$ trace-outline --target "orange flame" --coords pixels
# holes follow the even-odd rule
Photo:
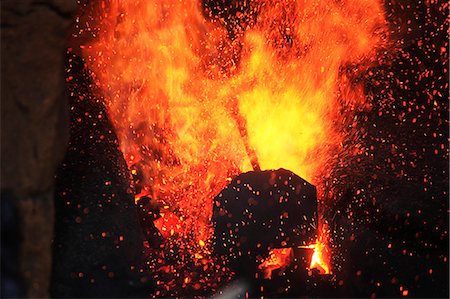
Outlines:
[[[293,258],[293,252],[292,248],[278,248],[270,250],[269,255],[258,267],[258,268],[263,270],[265,278],[271,279],[273,270],[279,269],[288,266],[292,262]]]
[[[181,230],[195,233],[195,243],[209,239],[212,200],[226,185],[231,177],[254,168],[257,160],[262,169],[286,168],[310,181],[320,189],[336,158],[341,152],[356,111],[366,108],[363,86],[356,80],[377,58],[377,50],[383,45],[385,30],[384,12],[381,1],[365,0],[330,1],[261,0],[239,2],[244,8],[236,23],[208,15],[197,0],[180,1],[176,0],[104,0],[91,2],[85,12],[86,20],[79,19],[77,35],[91,38],[87,43],[80,37],[84,57],[93,73],[99,94],[103,97],[124,153],[130,166],[143,176],[141,183],[152,198],[168,207],[175,219],[181,217],[188,223]],[[322,262],[324,247],[317,242],[312,266],[319,265],[327,273],[330,269]]]
[[[325,244],[317,242],[310,247],[314,248],[314,253],[313,253],[310,265],[310,269],[318,269],[321,273],[325,274],[329,274],[330,272],[330,268],[329,263],[326,258],[325,253],[327,249],[325,245]]]
[[[182,218],[181,219],[177,216],[172,213],[168,212],[169,213],[161,213],[161,217],[157,219],[154,221],[155,227],[159,230],[163,237],[167,238],[174,235],[176,233],[178,234],[182,232],[182,230],[185,225]]]

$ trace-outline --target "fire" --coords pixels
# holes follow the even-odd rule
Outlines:
[[[322,225],[319,229],[318,237],[315,243],[307,246],[299,246],[299,248],[308,249],[313,249],[313,253],[311,259],[309,269],[316,269],[322,274],[331,274],[330,267],[331,267],[330,262],[330,254],[327,243],[328,237],[328,231],[326,230],[326,226],[322,224]]]
[[[172,236],[176,233],[181,233],[182,229],[185,225],[182,218],[179,217],[172,213],[168,212],[169,213],[161,213],[161,217],[155,220],[154,222],[155,226],[161,233],[165,238]]]
[[[312,256],[310,267],[310,269],[317,269],[321,272],[325,274],[329,274],[330,272],[330,268],[329,263],[326,259],[325,252],[327,249],[325,245],[326,244],[321,243],[317,242],[310,247],[314,249],[314,252]]]
[[[293,258],[293,252],[292,248],[278,248],[270,250],[269,255],[258,267],[260,269],[264,271],[264,278],[271,279],[273,270],[280,269],[287,267],[292,262]]]
[[[386,30],[382,2],[369,0],[326,1],[262,0],[235,2],[242,7],[234,18],[217,17],[197,0],[157,0],[149,1],[127,0],[91,1],[85,12],[86,20],[79,21],[78,26],[83,55],[94,77],[98,93],[103,99],[120,141],[120,147],[132,169],[141,176],[140,186],[152,199],[168,207],[172,216],[160,222],[170,236],[171,228],[166,226],[173,222],[180,233],[194,233],[194,245],[209,238],[212,200],[227,184],[234,175],[253,169],[289,169],[321,188],[350,134],[355,112],[370,108],[365,102],[363,87],[357,80],[376,61],[378,51],[384,44]],[[326,273],[330,269],[322,262],[324,247],[317,243],[311,267],[319,264]],[[183,219],[187,224],[181,227],[176,219]]]
[[[271,279],[273,271],[277,269],[282,269],[288,267],[292,262],[294,257],[292,248],[276,248],[269,251],[269,256],[257,267],[263,271],[265,278]],[[311,260],[310,264],[309,269],[317,269],[320,273],[325,274],[330,274],[329,258],[328,257],[326,244],[318,241],[317,242],[308,246],[300,246],[300,248],[309,249],[314,249]]]

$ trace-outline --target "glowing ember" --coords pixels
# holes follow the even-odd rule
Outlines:
[[[259,266],[259,269],[263,270],[264,274],[264,278],[271,279],[272,277],[272,272],[277,269],[282,269],[288,266],[292,262],[293,258],[293,252],[292,248],[278,248],[270,250],[269,255]]]
[[[186,225],[183,221],[183,219],[177,216],[172,213],[168,212],[169,213],[160,213],[161,217],[154,221],[155,227],[160,231],[163,236],[167,238],[167,237],[172,236],[176,233],[180,234],[186,226]]]

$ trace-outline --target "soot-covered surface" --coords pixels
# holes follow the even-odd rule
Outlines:
[[[75,55],[68,53],[68,77],[71,111],[71,135],[68,152],[57,174],[55,204],[56,208],[52,282],[51,293],[53,297],[145,297],[152,292],[152,286],[145,274],[139,272],[144,269],[143,252],[144,239],[134,204],[134,195],[130,189],[130,177],[123,156],[118,148],[118,143],[103,106],[93,95],[88,74],[81,59]]]
[[[279,170],[245,173],[238,176],[214,199],[213,213],[214,233],[216,237],[215,244],[216,252],[225,255],[234,256],[241,252],[245,254],[249,251],[262,254],[271,248],[291,247],[315,243],[317,222],[317,200],[315,187],[288,170],[280,169]]]
[[[255,171],[244,173],[236,177],[214,200],[213,215],[215,253],[224,257],[228,260],[228,265],[234,273],[234,282],[239,281],[241,288],[236,297],[245,298],[246,294],[251,297],[267,296],[272,297],[321,297],[331,295],[332,286],[330,276],[319,275],[317,271],[308,271],[313,249],[303,248],[317,241],[317,200],[315,187],[290,171],[283,169],[264,171]],[[260,267],[269,254],[270,249],[288,248],[292,249],[292,261],[271,272],[270,279],[264,276],[264,268]]]

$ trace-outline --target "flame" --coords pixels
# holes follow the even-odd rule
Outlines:
[[[196,0],[104,0],[91,2],[85,10],[85,20],[79,19],[77,36],[91,36],[89,42],[81,38],[83,56],[92,72],[99,95],[103,98],[129,166],[142,176],[139,184],[151,198],[168,207],[173,216],[161,221],[166,226],[173,222],[180,233],[194,233],[194,245],[211,237],[210,222],[213,198],[224,188],[233,176],[252,169],[269,169],[286,168],[315,184],[320,191],[337,158],[341,154],[356,112],[369,108],[366,103],[362,84],[357,80],[377,59],[377,54],[385,40],[386,29],[382,2],[371,0],[328,1],[324,0],[262,0],[235,2],[242,8],[235,18],[216,17]],[[317,242],[311,267],[320,266],[327,273],[329,269],[322,261],[325,247]],[[181,218],[188,224],[181,226],[175,219]]]
[[[318,269],[321,273],[325,274],[329,274],[330,273],[330,269],[329,262],[326,256],[327,246],[323,243],[317,242],[310,247],[314,249],[310,265],[310,269]]]
[[[380,2],[371,0],[325,1],[255,1],[252,9],[258,12],[255,24],[239,32],[232,38],[221,23],[204,17],[199,1],[156,0],[152,1],[120,0],[102,0],[92,4],[92,18],[96,23],[96,38],[87,46],[83,47],[83,54],[94,75],[118,135],[122,151],[133,158],[130,165],[137,165],[144,178],[144,184],[151,188],[153,198],[165,202],[185,215],[198,218],[205,228],[211,213],[211,200],[226,184],[229,176],[252,169],[245,143],[254,150],[262,169],[286,168],[315,183],[343,142],[343,122],[365,104],[362,87],[352,82],[346,71],[360,72],[373,62],[376,52],[382,41],[380,30],[383,26],[383,10]]]
[[[319,232],[318,237],[315,243],[305,246],[298,246],[298,248],[309,249],[313,249],[313,253],[311,259],[309,269],[316,269],[322,274],[331,274],[331,269],[330,254],[328,244],[328,236],[329,232],[327,229],[327,225],[323,224],[319,227]]]
[[[166,212],[168,213],[160,213],[161,217],[155,220],[154,222],[155,226],[161,233],[163,237],[167,238],[174,235],[176,233],[178,234],[182,232],[183,227],[186,225],[182,218],[181,218],[170,212]]]
[[[276,248],[269,251],[269,256],[257,267],[263,271],[265,278],[271,279],[272,273],[274,270],[286,267],[290,265],[293,259],[293,248]],[[326,244],[319,241],[315,243],[307,246],[299,246],[299,248],[312,249],[314,250],[312,256],[310,264],[309,269],[316,269],[322,274],[330,274],[330,267],[329,263],[328,250]]]
[[[264,260],[262,262],[258,267],[259,269],[263,270],[264,274],[264,278],[271,279],[273,270],[274,270],[286,267],[292,262],[293,258],[293,252],[292,248],[276,248],[269,251],[269,256]]]
[[[310,245],[309,248],[314,249],[310,264],[309,269],[316,269],[322,274],[331,274],[331,261],[330,252],[328,244],[329,236],[330,232],[327,223],[323,223],[319,220],[318,232],[318,236],[315,243]]]

